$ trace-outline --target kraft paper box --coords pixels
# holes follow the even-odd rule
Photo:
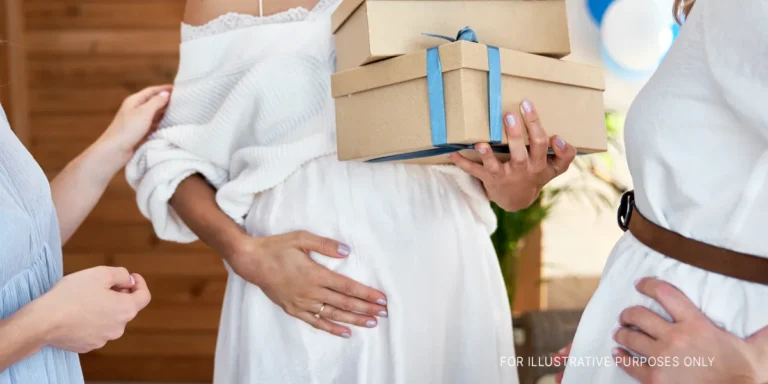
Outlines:
[[[471,25],[485,44],[559,58],[566,56],[570,53],[570,45],[565,0],[553,0],[439,1],[429,0],[415,1],[393,0],[344,0],[332,15],[332,27],[336,41],[338,71],[345,70],[387,58],[415,52],[434,46],[434,41],[421,33],[453,35],[464,26]]]
[[[585,154],[607,151],[603,98],[604,80],[602,69],[506,49],[496,49],[495,86],[489,67],[492,48],[478,43],[459,41],[441,45],[435,48],[394,58],[332,75],[332,93],[335,100],[338,153],[339,160],[377,161],[395,161],[425,164],[451,163],[443,154],[454,148],[484,142],[496,143],[493,147],[500,159],[508,159],[508,149],[502,123],[503,113],[512,112],[521,122],[519,104],[526,99],[531,100],[539,113],[541,122],[549,135],[558,135],[577,148],[578,153]],[[428,62],[439,60],[442,90],[434,84],[434,74],[428,83]],[[478,162],[476,151],[469,149],[461,152]]]

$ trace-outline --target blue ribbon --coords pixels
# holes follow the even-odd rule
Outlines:
[[[443,76],[438,47],[434,47],[427,50],[426,70],[427,76],[431,136],[432,145],[436,148],[371,159],[367,162],[381,162],[407,160],[446,154],[475,147],[471,144],[452,144],[447,142],[446,114],[444,97]],[[488,46],[488,87],[490,144],[493,152],[509,153],[508,145],[499,145],[502,141],[502,120],[501,103],[502,99],[501,86],[500,53],[498,47]],[[461,40],[477,43],[477,37],[474,31],[469,27],[465,27],[458,32],[456,39],[444,35],[427,34],[423,35],[443,39],[453,42]]]

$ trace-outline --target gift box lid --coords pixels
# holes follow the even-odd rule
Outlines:
[[[343,0],[332,15],[332,32],[336,33],[358,7],[367,1],[377,1],[375,0]],[[439,0],[442,1],[489,1],[487,0]],[[491,0],[494,1],[533,1],[531,0]],[[421,1],[438,1],[436,0],[418,0]],[[394,1],[392,0],[381,0],[384,1]],[[534,0],[538,2],[542,0]]]
[[[605,87],[603,70],[597,67],[565,61],[507,49],[500,49],[501,73],[507,75],[604,91]],[[427,50],[401,56],[332,74],[332,94],[335,98],[403,82],[426,77]],[[441,45],[438,49],[443,73],[463,68],[484,71],[488,71],[487,45],[465,41],[458,41]]]

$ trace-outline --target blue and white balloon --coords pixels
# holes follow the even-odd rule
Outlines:
[[[598,26],[601,24],[603,17],[607,9],[614,0],[586,0],[586,5],[589,12],[592,18]]]
[[[641,79],[650,75],[656,68],[669,49],[675,37],[671,15],[671,2],[669,8],[666,12],[662,11],[665,0],[617,0],[610,5],[603,16],[600,33],[602,44],[602,55],[607,68],[619,76],[631,79]]]

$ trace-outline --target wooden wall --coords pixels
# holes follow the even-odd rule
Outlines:
[[[51,177],[98,136],[107,126],[124,97],[146,86],[172,82],[176,70],[179,38],[179,25],[183,11],[184,0],[23,0],[23,8],[27,54],[26,70],[29,88],[29,146],[35,157]],[[153,301],[129,326],[124,338],[110,343],[104,349],[81,357],[87,380],[169,380],[210,381],[212,377],[213,355],[221,302],[225,285],[225,273],[219,257],[199,243],[185,246],[161,241],[155,237],[151,225],[137,210],[133,192],[120,172],[112,183],[104,198],[81,229],[65,247],[65,270],[70,272],[101,264],[124,266],[145,276],[153,293]]]

